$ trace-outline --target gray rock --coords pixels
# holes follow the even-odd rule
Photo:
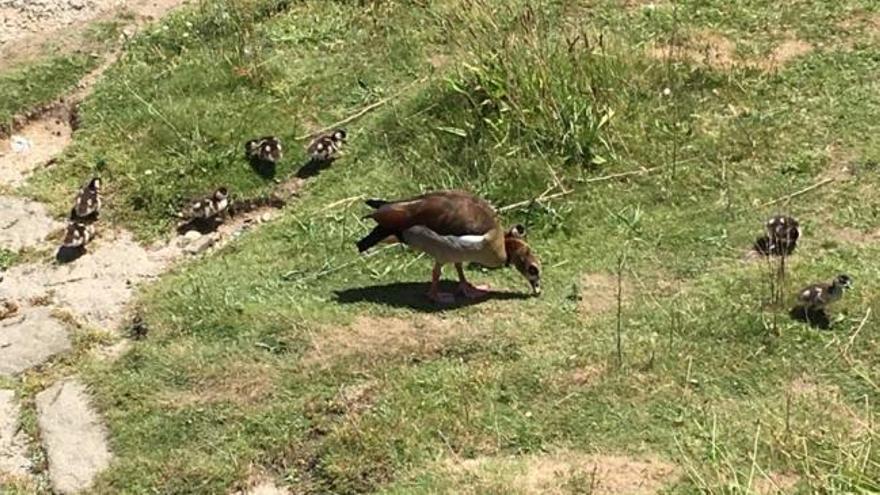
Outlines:
[[[60,323],[52,317],[49,308],[36,307],[27,309],[19,316],[14,316],[0,323],[0,375],[13,375],[24,371],[45,361],[56,354],[68,351],[71,347],[66,331]]]
[[[26,454],[27,439],[20,430],[20,408],[15,399],[15,393],[11,390],[0,390],[0,478],[5,474],[20,477],[26,477],[31,467],[31,463]]]
[[[54,491],[61,494],[70,494],[89,488],[95,477],[109,465],[111,457],[107,444],[106,431],[98,416],[89,404],[89,398],[85,386],[75,379],[67,379],[56,383],[36,396],[38,423],[48,459],[50,480]]]
[[[191,242],[184,247],[184,251],[190,254],[197,254],[201,253],[205,251],[209,248],[216,242],[216,238],[214,236],[206,235],[199,238]]]

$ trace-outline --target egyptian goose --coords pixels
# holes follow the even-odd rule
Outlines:
[[[765,228],[767,233],[767,253],[774,255],[790,255],[795,249],[797,242],[801,235],[799,223],[795,218],[783,215],[776,215],[768,220],[765,224]]]
[[[249,160],[261,163],[271,164],[273,165],[280,161],[283,156],[283,149],[280,139],[274,136],[266,136],[259,138],[247,141],[245,145],[246,155]]]
[[[88,243],[94,238],[95,232],[93,225],[80,222],[73,221],[68,223],[64,238],[62,242],[62,247],[70,249],[84,249],[87,243]]]
[[[491,268],[512,265],[526,278],[535,294],[540,294],[540,264],[523,239],[524,229],[520,226],[504,231],[493,208],[485,201],[466,192],[456,191],[439,191],[400,201],[369,200],[365,203],[375,210],[364,218],[372,218],[377,224],[367,236],[357,242],[358,251],[363,252],[389,237],[424,252],[434,258],[435,262],[433,270],[429,298],[438,303],[450,303],[455,299],[452,294],[439,292],[439,280],[443,265],[453,263],[457,269],[459,280],[459,292],[467,298],[478,298],[487,294],[487,288],[474,287],[466,280],[462,266],[463,262],[475,262]]]
[[[224,187],[220,187],[210,196],[196,200],[191,203],[181,212],[180,216],[185,219],[190,220],[205,220],[213,218],[225,212],[229,205],[228,190]]]
[[[308,146],[307,150],[312,160],[321,162],[330,160],[335,158],[336,154],[342,147],[346,141],[347,134],[345,130],[340,128],[330,132],[321,134],[315,137]]]
[[[84,219],[96,216],[101,206],[100,189],[100,185],[101,181],[99,177],[94,177],[79,190],[75,199],[75,203],[71,213],[72,219]]]
[[[808,310],[822,310],[829,304],[838,300],[842,297],[844,290],[852,288],[852,278],[845,274],[840,274],[830,283],[817,283],[804,288],[798,293],[797,299],[799,304],[804,308]]]

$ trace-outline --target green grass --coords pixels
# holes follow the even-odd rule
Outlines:
[[[0,270],[4,270],[7,269],[15,263],[18,259],[18,254],[12,251],[5,249],[0,249]]]
[[[480,493],[509,493],[522,464],[504,458],[530,459],[558,451],[659,457],[679,466],[681,476],[667,487],[670,493],[748,493],[765,472],[792,475],[799,493],[870,493],[880,490],[874,419],[878,394],[876,316],[880,310],[876,241],[855,242],[843,229],[866,236],[880,227],[878,114],[878,45],[848,41],[843,31],[817,28],[875,12],[876,5],[859,0],[831,4],[701,1],[624,9],[619,2],[543,2],[535,7],[485,0],[456,2],[218,2],[180,13],[137,39],[83,107],[83,126],[59,166],[40,172],[32,192],[61,206],[71,186],[96,167],[107,177],[108,217],[149,239],[168,235],[168,213],[185,198],[225,183],[241,198],[258,194],[274,185],[252,173],[242,155],[243,140],[270,132],[281,136],[288,150],[278,178],[294,173],[305,157],[294,137],[339,120],[386,96],[392,101],[350,125],[347,155],[307,183],[302,197],[285,215],[208,258],[182,267],[146,290],[141,299],[152,332],[117,363],[83,360],[78,364],[109,424],[116,459],[95,492],[227,493],[258,473],[303,493],[457,493],[468,487]],[[523,222],[544,266],[545,292],[540,298],[497,300],[438,312],[421,298],[430,263],[396,247],[359,259],[352,243],[368,230],[358,196],[397,198],[429,189],[465,187],[502,206],[560,190],[557,180],[573,192],[555,200],[505,212],[505,223]],[[764,219],[778,210],[800,217],[806,236],[789,264],[788,294],[804,284],[849,272],[858,286],[833,308],[832,331],[815,331],[767,304],[767,266],[742,260]],[[642,47],[710,29],[738,41],[738,53],[764,55],[788,33],[813,43],[815,50],[772,72],[744,66],[721,71],[696,62],[652,60]],[[625,254],[626,303],[621,316],[623,363],[615,361],[615,307],[600,310],[583,284],[585,274],[604,274],[609,281],[598,291],[615,293],[614,273]],[[524,292],[526,284],[510,271],[470,273],[473,278]],[[839,172],[839,180],[785,202],[766,204]],[[464,474],[448,466],[471,458],[488,460],[486,473]],[[590,180],[642,167],[654,172],[618,180]],[[398,340],[383,341],[402,321],[420,325]],[[368,390],[352,404],[343,392],[354,385]],[[862,26],[850,34],[857,40],[869,35]],[[315,358],[315,348],[330,349],[328,357]]]
[[[71,54],[65,55],[51,56],[45,59],[24,63],[4,71],[0,76],[0,124],[9,125],[13,117],[51,102],[73,88],[85,74],[96,66],[96,61],[93,57],[83,54]]]

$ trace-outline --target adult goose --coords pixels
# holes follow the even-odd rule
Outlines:
[[[494,209],[484,200],[464,191],[438,191],[399,201],[389,201],[373,199],[365,202],[375,210],[364,218],[373,218],[377,224],[369,234],[357,242],[358,251],[363,252],[388,238],[404,243],[431,256],[434,260],[431,285],[428,296],[432,300],[439,303],[450,303],[454,301],[454,294],[439,292],[439,280],[443,265],[451,263],[455,265],[459,279],[458,291],[466,298],[473,299],[487,295],[488,287],[476,287],[467,281],[462,266],[464,262],[475,262],[490,268],[513,265],[528,281],[534,294],[540,294],[540,264],[524,240],[524,230],[521,225],[505,231],[501,225]]]

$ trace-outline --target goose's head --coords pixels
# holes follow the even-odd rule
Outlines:
[[[513,265],[528,282],[532,290],[533,294],[537,295],[541,293],[541,287],[540,283],[541,275],[541,267],[539,261],[525,241],[525,228],[521,225],[516,225],[505,233],[505,247],[508,265]]]

